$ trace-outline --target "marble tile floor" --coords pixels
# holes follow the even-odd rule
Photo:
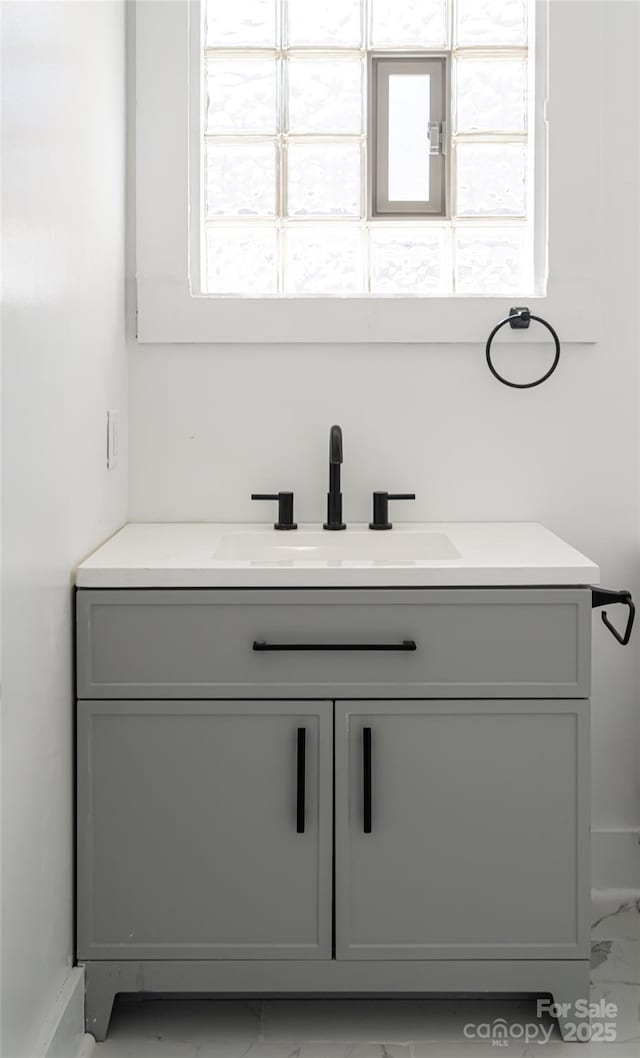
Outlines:
[[[616,1003],[615,1042],[563,1043],[553,1020],[537,1017],[535,998],[523,997],[341,1000],[271,999],[266,1000],[152,999],[118,999],[114,1009],[108,1039],[95,1047],[94,1058],[459,1058],[483,1058],[504,1054],[512,1058],[532,1058],[543,1053],[546,1058],[568,1058],[571,1054],[586,1058],[640,1058],[640,902],[635,894],[604,894],[593,902],[591,1003]],[[494,1019],[504,1019],[507,1026],[507,1045],[498,1045],[491,1039]]]

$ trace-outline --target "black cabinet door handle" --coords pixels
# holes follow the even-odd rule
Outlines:
[[[297,777],[296,800],[296,827],[297,833],[301,834],[305,832],[305,813],[306,777],[306,732],[305,728],[297,728]]]
[[[378,651],[387,652],[393,651],[402,652],[414,652],[418,649],[415,640],[405,640],[399,643],[379,644],[291,644],[275,644],[255,640],[252,646],[253,652],[304,651],[327,651],[374,652]]]
[[[370,834],[372,830],[372,729],[369,727],[363,727],[363,833]]]

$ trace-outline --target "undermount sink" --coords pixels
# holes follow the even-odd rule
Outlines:
[[[461,555],[445,533],[421,530],[406,529],[383,532],[355,529],[338,532],[330,532],[301,528],[290,532],[278,532],[272,529],[261,529],[253,531],[237,531],[222,535],[212,554],[213,560],[257,564],[284,564],[291,565],[361,563],[398,566],[459,559]]]

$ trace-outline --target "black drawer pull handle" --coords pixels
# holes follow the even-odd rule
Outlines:
[[[273,644],[262,641],[254,641],[252,648],[254,652],[303,651],[329,651],[388,652],[392,651],[401,652],[414,652],[418,649],[415,640],[405,640],[401,643],[389,644]]]
[[[296,829],[298,834],[303,834],[305,831],[305,818],[306,772],[306,732],[305,728],[297,728],[297,791],[296,798],[297,802],[296,811]]]
[[[364,726],[363,731],[363,832],[369,835],[372,831],[372,729]]]

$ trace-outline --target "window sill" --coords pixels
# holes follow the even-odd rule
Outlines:
[[[600,340],[600,306],[598,297],[585,298],[585,280],[583,276],[573,284],[556,284],[552,293],[545,297],[510,295],[506,297],[389,298],[325,297],[279,299],[192,297],[187,282],[138,278],[138,341],[142,343],[301,343],[405,343],[409,344],[484,343],[493,327],[509,314],[510,306],[527,305],[533,313],[547,319],[556,328],[563,343],[594,343]],[[526,335],[518,334],[516,340],[537,343],[549,342],[545,328],[533,325]]]

